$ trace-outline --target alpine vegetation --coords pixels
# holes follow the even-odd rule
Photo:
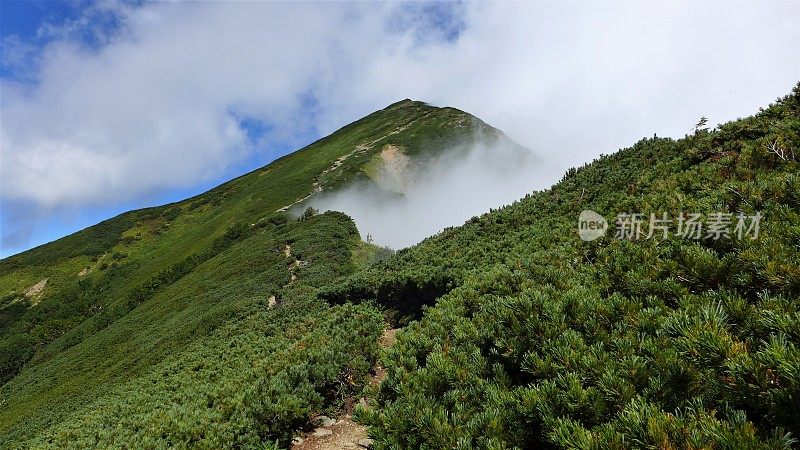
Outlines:
[[[626,448],[793,448],[800,435],[800,84],[789,95],[751,117],[695,130],[680,140],[652,137],[566,173],[551,188],[530,192],[549,177],[541,160],[495,129],[463,111],[404,100],[373,113],[300,150],[195,197],[167,205],[128,212],[71,235],[0,261],[0,448],[287,448],[307,439],[342,439],[343,433],[315,431],[318,423],[351,424],[352,442],[377,449]],[[625,222],[637,213],[665,213],[675,221],[659,227],[684,226],[695,214],[732,220],[699,223],[731,226],[723,240],[707,233],[650,233],[653,222]],[[750,218],[747,227],[736,233],[734,217]],[[392,253],[372,243],[377,243],[409,248]],[[589,237],[579,223],[593,223]]]

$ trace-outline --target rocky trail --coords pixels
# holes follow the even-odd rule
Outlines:
[[[290,275],[290,279],[283,287],[288,287],[298,279],[297,271],[301,268],[307,266],[307,262],[296,259],[295,258],[288,268]],[[283,251],[284,256],[287,258],[293,258],[292,249],[290,244],[285,244]],[[277,305],[278,301],[275,294],[273,294],[268,297],[268,308],[271,308]]]
[[[367,449],[372,448],[372,441],[368,436],[366,427],[353,421],[352,417],[354,404],[346,408],[345,413],[336,419],[325,416],[317,416],[311,423],[316,427],[313,431],[296,436],[289,449],[295,450],[326,450],[349,449]],[[389,328],[384,331],[378,342],[382,348],[392,347],[398,329]],[[373,386],[378,384],[385,378],[386,370],[378,364],[374,368],[370,383]],[[367,398],[361,398],[358,403],[364,405],[368,404]]]

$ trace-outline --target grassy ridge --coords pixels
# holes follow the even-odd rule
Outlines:
[[[550,190],[530,195],[515,204],[476,218],[320,291],[320,296],[334,303],[359,299],[395,311],[400,322],[420,316],[419,305],[428,305],[421,320],[406,327],[384,361],[390,374],[377,392],[377,407],[361,414],[379,448],[790,448],[800,437],[797,409],[800,399],[800,146],[800,86],[791,95],[758,114],[677,140],[652,138],[570,172]],[[617,213],[743,212],[764,214],[759,239],[681,239],[672,234],[669,239],[618,240],[610,236],[589,243],[579,240],[576,228],[578,213],[588,207],[613,221]]]
[[[367,160],[386,142],[405,142],[420,145],[443,136],[459,141],[471,136],[477,120],[465,113],[448,108],[434,108],[418,102],[403,101],[370,115],[312,144],[265,167],[233,180],[205,193],[178,203],[126,213],[75,234],[0,261],[0,384],[10,379],[36,354],[57,352],[64,344],[48,350],[47,346],[101,310],[125,310],[133,291],[151,282],[166,272],[209,250],[217,239],[235,224],[255,224],[279,209],[307,196],[318,187],[328,191],[361,175],[360,157]],[[22,295],[28,288],[46,279],[45,291],[30,300]],[[38,302],[41,307],[29,308],[30,304]]]
[[[330,309],[307,295],[315,284],[353,272],[351,251],[358,243],[358,233],[350,219],[339,213],[329,213],[304,220],[264,226],[194,268],[189,274],[144,301],[119,320],[85,340],[36,365],[36,370],[24,371],[1,389],[6,400],[2,413],[3,435],[7,443],[21,440],[52,426],[53,430],[34,445],[52,444],[79,448],[125,444],[134,446],[173,445],[254,445],[262,440],[285,439],[315,411],[336,407],[348,388],[356,388],[376,357],[376,340],[383,326],[381,316],[370,307]],[[282,377],[304,376],[292,381],[310,390],[299,392],[274,388],[273,383],[288,383]],[[257,394],[241,391],[247,385],[251,390],[270,389],[280,395],[273,404]],[[281,419],[254,423],[253,415],[264,414],[271,406]],[[340,377],[352,374],[353,385],[342,386]],[[276,295],[280,303],[270,308],[268,298]],[[295,258],[303,258],[304,265],[293,269]],[[291,257],[283,254],[287,244],[294,249]],[[304,405],[286,409],[283,403]],[[294,366],[300,373],[284,374]]]
[[[374,113],[290,155],[193,198],[160,207],[129,212],[59,240],[0,261],[0,437],[0,443],[20,442],[62,422],[70,423],[69,415],[126,383],[132,383],[208,338],[220,327],[276,294],[277,300],[296,301],[294,294],[283,293],[292,273],[299,277],[298,285],[321,286],[368,263],[379,250],[357,243],[359,234],[349,219],[328,214],[296,223],[276,211],[318,190],[334,190],[362,175],[362,161],[367,161],[388,142],[414,146],[421,155],[428,142],[463,142],[473,138],[475,127],[490,130],[486,125],[466,113],[449,108],[435,108],[419,102],[403,101]],[[291,243],[294,257],[304,262],[293,270],[281,249]],[[45,291],[31,298],[22,295],[28,288],[47,278]]]

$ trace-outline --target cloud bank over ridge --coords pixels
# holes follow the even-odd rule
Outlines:
[[[541,189],[553,183],[556,172],[534,153],[504,139],[478,140],[474,143],[446,149],[436,157],[421,159],[405,157],[401,149],[389,145],[383,149],[384,167],[374,181],[352,185],[340,191],[318,194],[310,199],[308,205],[321,211],[332,210],[345,212],[354,219],[363,239],[371,237],[374,243],[396,249],[407,247],[441,231],[447,227],[460,225],[470,218],[519,199],[535,189]]]

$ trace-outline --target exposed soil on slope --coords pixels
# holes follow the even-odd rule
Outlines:
[[[32,297],[42,293],[47,283],[48,279],[46,278],[31,286],[24,294],[28,297]]]
[[[25,296],[31,299],[31,305],[34,306],[41,300],[41,295],[43,291],[46,286],[48,279],[46,278],[31,286],[25,293]]]
[[[395,145],[387,144],[380,153],[380,157],[383,163],[378,177],[378,182],[383,188],[397,192],[403,193],[406,189],[408,181],[408,175],[411,159],[405,154],[401,148]]]
[[[322,191],[323,187],[320,185],[319,178],[339,168],[347,159],[356,154],[365,152],[371,149],[377,143],[389,137],[400,133],[408,129],[415,123],[426,118],[434,112],[430,111],[410,121],[404,125],[397,127],[385,135],[371,141],[362,143],[356,146],[353,151],[336,159],[331,166],[321,172],[313,186],[312,192],[305,196],[296,200],[295,201],[276,210],[276,212],[282,212],[287,211],[294,206],[302,203],[317,193]],[[389,144],[385,146],[390,149],[390,158],[392,152],[399,152],[402,157],[408,158],[397,146]],[[380,155],[386,161],[383,153],[387,151],[385,148]]]

